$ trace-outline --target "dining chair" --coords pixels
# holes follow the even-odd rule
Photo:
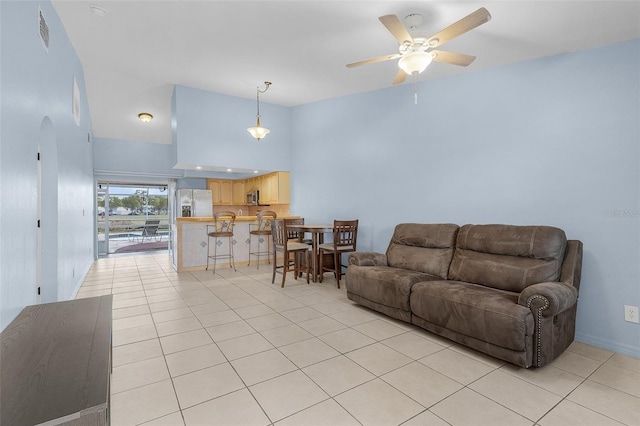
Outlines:
[[[273,242],[273,258],[274,256],[272,283],[275,282],[276,273],[282,273],[283,277],[281,287],[285,286],[286,272],[294,272],[294,278],[297,279],[299,272],[305,271],[307,275],[307,285],[309,282],[309,245],[305,244],[294,239],[289,239],[289,235],[286,222],[283,220],[271,220],[271,227]],[[283,253],[282,265],[278,265],[278,253]],[[302,262],[303,255],[305,261]]]
[[[236,214],[230,211],[224,211],[213,214],[214,221],[214,225],[207,225],[208,244],[207,249],[207,263],[206,270],[208,270],[209,264],[209,260],[213,259],[213,273],[215,274],[217,259],[230,259],[230,267],[236,270],[234,261],[233,244],[233,230]],[[228,252],[225,254],[218,254],[218,245],[223,245],[222,240],[218,240],[226,238],[228,242]],[[212,237],[214,240],[213,246],[214,248],[214,254],[210,255],[211,239]]]
[[[250,236],[249,243],[249,257],[248,266],[250,263],[252,254],[257,260],[257,269],[259,269],[261,255],[267,255],[267,262],[270,263],[270,256],[271,252],[270,249],[271,231],[270,222],[275,219],[276,219],[277,215],[274,211],[265,210],[257,213],[257,222],[249,224],[249,232]],[[251,245],[254,236],[257,237],[257,250],[252,252],[251,249]],[[261,250],[261,244],[266,240],[267,247],[266,250]]]
[[[321,262],[320,267],[319,282],[322,282],[323,272],[334,272],[336,279],[338,288],[340,288],[340,283],[342,264],[342,254],[356,251],[356,247],[358,226],[358,220],[334,220],[333,233],[333,243],[323,243],[318,246],[319,258],[322,259],[325,253],[329,253],[333,254],[333,265],[324,265],[324,262]]]

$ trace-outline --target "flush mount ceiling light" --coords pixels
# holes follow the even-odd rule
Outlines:
[[[259,87],[256,88],[257,92],[257,119],[256,126],[247,128],[247,131],[258,141],[265,137],[271,131],[267,128],[261,127],[260,121],[259,100],[259,93],[265,93],[268,89],[272,83],[268,81],[265,81],[265,89],[260,91]]]
[[[139,112],[138,117],[142,122],[147,123],[151,122],[153,118],[153,115],[149,113],[140,113]]]

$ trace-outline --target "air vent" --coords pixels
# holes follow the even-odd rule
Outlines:
[[[49,42],[49,29],[47,25],[43,14],[41,9],[39,7],[38,13],[39,31],[40,37],[42,41],[46,51],[48,52]]]

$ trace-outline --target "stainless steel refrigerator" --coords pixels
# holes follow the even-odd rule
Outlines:
[[[212,190],[188,189],[180,189],[176,191],[176,217],[210,217],[213,215],[212,194]]]

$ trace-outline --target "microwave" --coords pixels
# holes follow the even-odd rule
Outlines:
[[[259,205],[259,190],[255,190],[248,193],[247,194],[247,205]]]

